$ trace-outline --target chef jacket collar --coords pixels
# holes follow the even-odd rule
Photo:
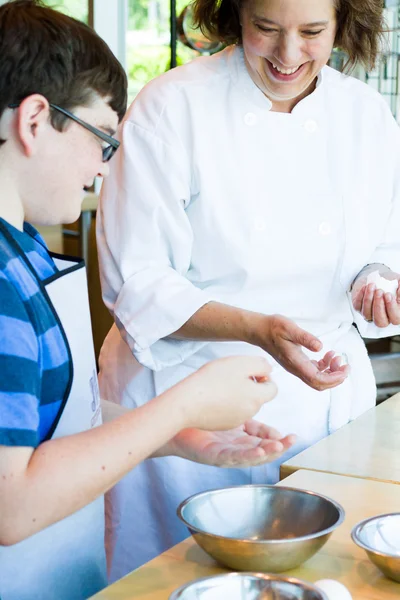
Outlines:
[[[237,45],[229,48],[228,63],[232,77],[237,85],[241,87],[246,96],[260,108],[264,110],[270,111],[272,107],[272,103],[268,97],[259,89],[252,79],[245,64],[244,53],[242,46]],[[317,77],[316,87],[314,91],[295,106],[291,114],[299,112],[304,108],[309,109],[311,104],[317,101],[322,91],[324,79],[325,79],[324,70],[322,69]]]

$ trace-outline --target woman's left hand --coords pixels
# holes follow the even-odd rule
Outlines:
[[[354,282],[351,292],[352,300],[354,309],[360,313],[366,321],[372,322],[377,326],[383,328],[391,325],[400,325],[400,285],[396,293],[392,294],[376,288],[375,284],[371,283],[367,285],[367,277],[370,272],[378,270],[381,277],[390,280],[400,280],[400,275],[392,271],[383,265],[375,266],[371,265],[371,268],[364,269]]]
[[[249,420],[242,426],[229,431],[211,432],[195,429],[187,429],[180,432],[172,441],[175,455],[204,464],[222,467],[242,467],[257,466],[277,459],[296,442],[296,436],[292,434],[284,437],[276,430],[255,420]]]

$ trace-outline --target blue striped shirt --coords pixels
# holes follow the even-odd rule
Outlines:
[[[59,325],[41,283],[56,273],[57,268],[48,253],[45,242],[32,226],[25,224],[23,233],[0,218],[0,444],[10,446],[25,446],[36,447],[51,435],[68,389],[71,370],[68,350]]]

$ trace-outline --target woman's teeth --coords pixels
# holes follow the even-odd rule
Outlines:
[[[278,67],[272,63],[271,63],[274,69],[279,72],[285,75],[290,75],[296,72],[300,67],[300,66],[290,69],[283,69]]]

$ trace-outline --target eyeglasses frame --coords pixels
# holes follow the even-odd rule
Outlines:
[[[120,146],[120,142],[113,137],[107,134],[95,127],[84,121],[66,109],[54,104],[49,102],[49,106],[55,110],[56,110],[77,123],[92,133],[96,136],[109,144],[110,145],[103,149],[103,162],[108,162],[112,157]],[[21,104],[15,103],[8,106],[13,109],[18,108]],[[108,156],[107,152],[111,146],[112,150]]]

